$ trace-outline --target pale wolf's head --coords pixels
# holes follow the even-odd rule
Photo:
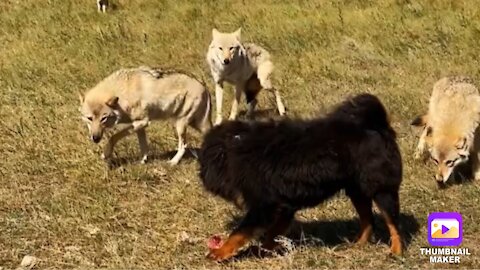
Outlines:
[[[241,27],[233,33],[222,33],[215,29],[212,30],[212,41],[210,45],[210,50],[214,51],[218,61],[224,65],[229,65],[240,52],[241,54],[244,50],[241,43]]]
[[[118,103],[118,97],[114,96],[107,99],[99,97],[85,96],[80,95],[80,100],[81,104],[80,109],[83,121],[87,124],[89,131],[89,136],[93,142],[98,143],[101,141],[103,134],[105,130],[114,126],[118,123],[120,116],[119,108]]]
[[[436,130],[432,127],[428,125],[427,116],[420,116],[415,119],[411,125],[423,127],[426,135],[425,140],[426,148],[433,163],[438,167],[435,176],[435,180],[440,184],[445,183],[451,176],[456,166],[467,161],[469,157],[470,149],[472,146],[472,140],[471,136],[463,135],[458,134],[457,130],[450,131],[448,130]]]

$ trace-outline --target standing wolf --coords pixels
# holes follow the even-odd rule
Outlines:
[[[98,12],[102,12],[105,13],[107,8],[109,4],[108,0],[97,0],[97,8]]]
[[[415,158],[418,159],[425,157],[427,150],[432,160],[437,166],[437,172],[435,178],[439,184],[444,184],[450,177],[456,166],[467,161],[470,157],[472,165],[472,172],[475,179],[480,179],[480,166],[479,159],[480,151],[478,131],[478,127],[480,119],[480,96],[477,88],[469,78],[460,76],[442,78],[434,84],[427,115],[419,116],[412,121],[412,125],[423,127],[423,131],[418,144],[415,154]]]
[[[176,154],[169,162],[173,165],[177,164],[185,153],[186,147],[186,127],[189,125],[204,133],[211,128],[211,104],[209,92],[201,82],[187,75],[176,72],[170,72],[144,67],[129,69],[122,69],[115,72],[106,78],[89,91],[84,96],[80,96],[82,118],[88,125],[92,142],[99,143],[105,130],[119,124],[127,124],[120,131],[110,137],[102,155],[106,159],[110,158],[116,143],[121,139],[133,132],[137,134],[143,163],[147,161],[148,155],[148,147],[145,129],[151,120],[170,119],[174,120],[178,137],[178,149]]]
[[[256,97],[259,91],[263,88],[274,92],[278,110],[280,115],[285,115],[285,108],[278,90],[273,88],[270,78],[273,68],[270,55],[266,50],[255,44],[251,43],[242,44],[241,39],[241,28],[232,33],[221,33],[216,29],[212,29],[212,40],[207,53],[207,61],[210,67],[215,84],[216,104],[216,119],[215,124],[220,124],[222,120],[222,110],[223,88],[224,81],[235,85],[235,95],[232,105],[229,119],[233,120],[237,118],[238,110],[238,106],[242,93],[245,92],[248,106],[247,116],[252,117],[257,102]]]

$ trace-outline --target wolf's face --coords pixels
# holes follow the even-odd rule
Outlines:
[[[86,123],[89,130],[89,134],[91,139],[94,143],[99,143],[103,136],[105,130],[114,126],[118,123],[120,117],[119,113],[116,109],[118,105],[118,97],[114,97],[110,98],[107,102],[100,102],[93,100],[87,100],[82,96],[80,97],[81,105],[80,109],[82,116],[82,120]]]
[[[446,137],[435,138],[431,138],[431,143],[429,149],[431,159],[435,163],[437,167],[437,171],[435,177],[436,181],[440,183],[445,183],[450,177],[453,171],[456,166],[467,161],[469,154],[469,145],[466,138],[453,139]]]
[[[210,45],[210,50],[214,51],[218,61],[224,65],[230,64],[236,55],[238,55],[241,50],[241,43],[240,39],[241,33],[241,28],[232,33],[221,33],[216,29],[212,29],[212,41]]]

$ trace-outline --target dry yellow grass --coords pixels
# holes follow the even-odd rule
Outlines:
[[[464,219],[464,247],[469,247],[474,254],[464,259],[459,267],[480,267],[479,250],[480,185],[477,181],[438,191],[430,167],[413,161],[412,156],[417,134],[408,125],[411,118],[425,110],[432,85],[440,76],[465,73],[480,82],[478,42],[480,38],[479,1],[438,0],[434,1],[398,0],[302,1],[272,0],[258,1],[110,0],[117,6],[105,14],[98,14],[93,0],[62,1],[2,0],[0,4],[0,221],[0,265],[8,269],[17,267],[25,254],[39,257],[38,269],[63,268],[233,268],[237,269],[268,268],[416,268],[449,267],[445,265],[431,265],[426,257],[420,256],[419,248],[428,246],[426,221],[428,213],[435,211],[461,211]],[[276,66],[276,84],[282,89],[290,115],[309,116],[326,110],[350,94],[368,92],[378,95],[387,106],[398,134],[404,161],[404,180],[401,192],[402,224],[409,243],[403,260],[389,258],[385,227],[382,219],[376,218],[380,242],[360,248],[348,244],[358,229],[356,213],[348,200],[342,195],[311,210],[300,212],[290,236],[296,247],[288,256],[265,259],[246,258],[222,266],[205,260],[206,240],[212,233],[227,233],[231,218],[240,214],[231,205],[204,192],[197,176],[197,161],[185,158],[178,167],[168,167],[164,154],[175,150],[176,142],[174,132],[168,123],[150,126],[150,139],[158,158],[146,165],[135,164],[138,154],[136,138],[132,137],[118,146],[117,154],[128,161],[118,168],[109,171],[99,157],[100,147],[88,141],[84,124],[79,120],[77,92],[89,88],[111,72],[121,67],[145,65],[178,67],[194,74],[213,87],[205,60],[205,55],[213,26],[227,32],[242,26],[245,40],[256,42],[271,50]],[[271,110],[275,106],[264,92],[260,100],[259,109]],[[191,144],[199,146],[200,136],[191,132]],[[231,91],[226,91],[226,107],[231,99]]]

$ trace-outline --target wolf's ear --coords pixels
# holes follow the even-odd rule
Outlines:
[[[78,95],[80,103],[83,103],[85,99],[84,95],[82,93],[78,92]]]
[[[219,35],[220,32],[215,28],[213,28],[212,31],[212,37],[215,38]]]
[[[420,115],[422,116],[417,116],[410,124],[413,126],[422,127],[426,125],[428,120],[428,119],[427,115]]]
[[[465,137],[461,137],[463,138],[458,139],[455,145],[455,147],[459,150],[463,149],[466,145],[467,139]]]
[[[116,107],[118,104],[118,100],[120,99],[116,96],[114,96],[110,98],[106,103],[106,105],[112,108]]]
[[[240,41],[241,39],[241,28],[238,28],[234,33],[236,39]]]

